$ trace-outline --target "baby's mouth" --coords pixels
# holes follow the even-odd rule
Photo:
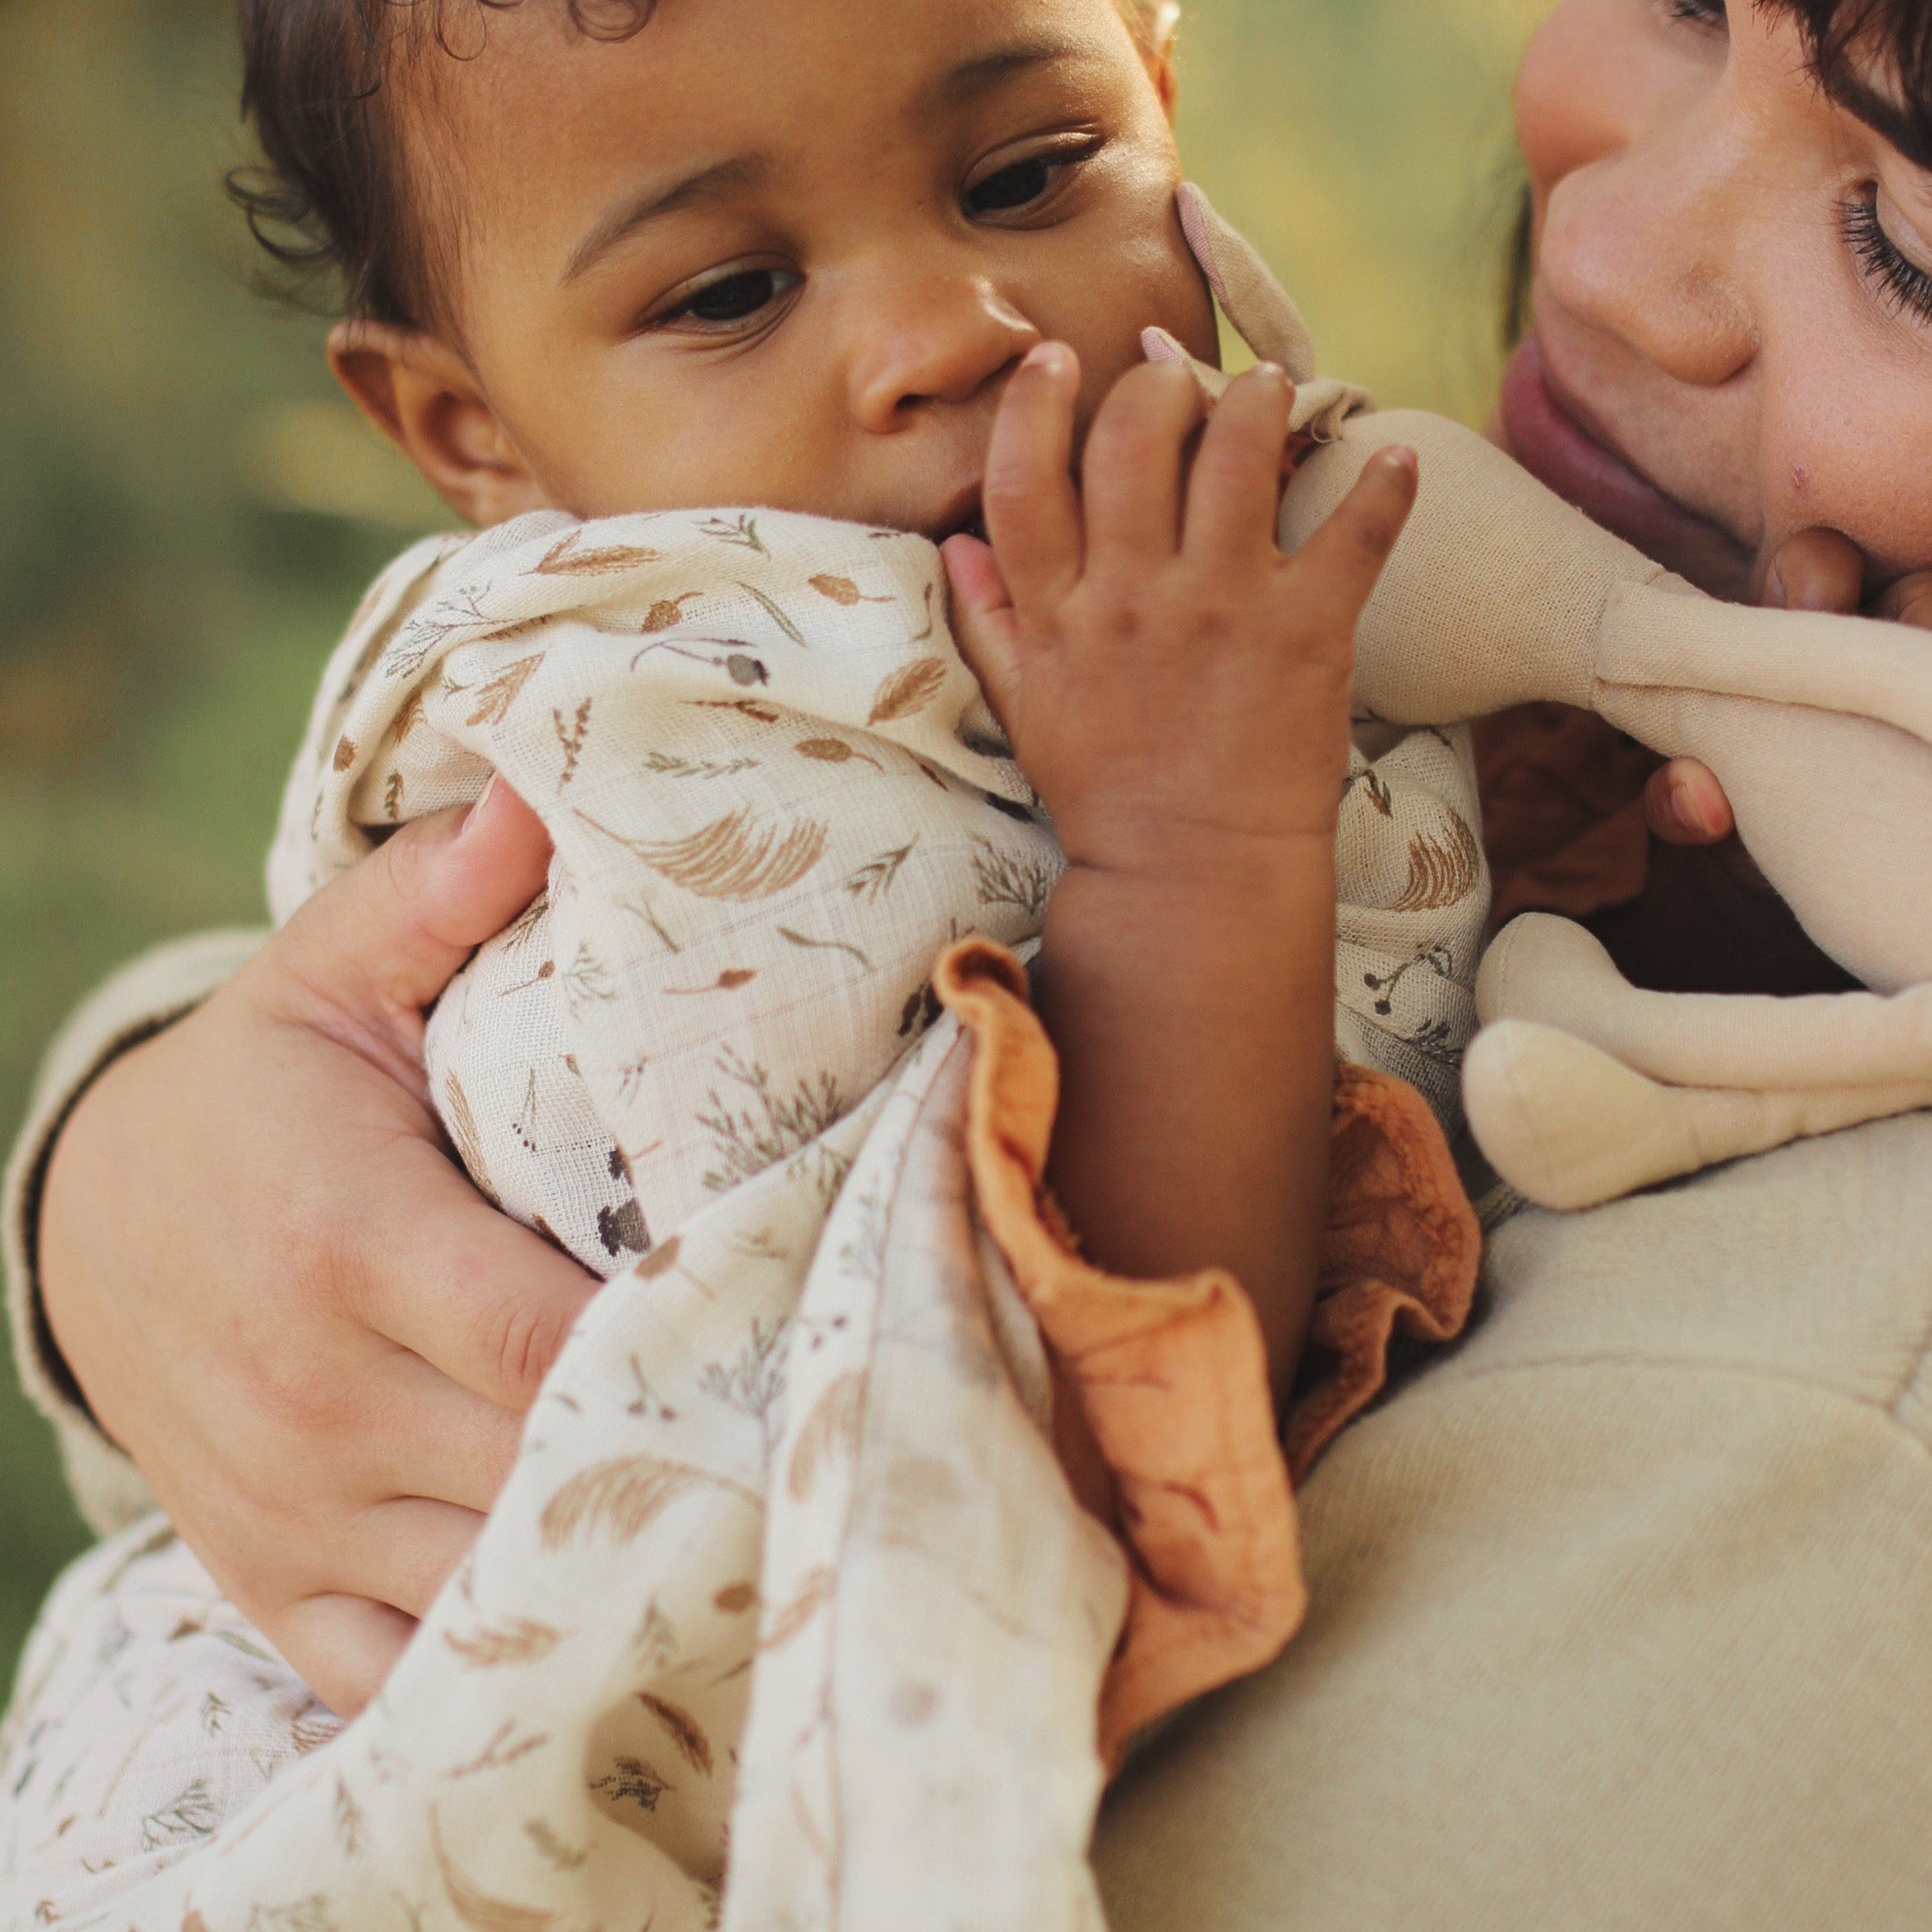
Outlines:
[[[954,537],[970,536],[984,543],[988,540],[980,485],[975,484],[970,490],[963,492],[949,505],[946,513],[927,533],[934,543],[942,545]]]

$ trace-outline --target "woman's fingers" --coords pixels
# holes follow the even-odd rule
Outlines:
[[[328,1595],[301,1601],[257,1622],[263,1635],[329,1709],[347,1721],[358,1715],[381,1689],[415,1631],[415,1620],[385,1604],[344,1595]]]
[[[1898,580],[1883,592],[1874,608],[1875,615],[1887,621],[1932,630],[1932,572],[1916,572]]]
[[[1207,432],[1193,472],[1186,517],[1185,547],[1205,568],[1236,569],[1276,544],[1280,510],[1283,470],[1294,390],[1283,370],[1265,363],[1237,380],[1220,403]]]
[[[517,1416],[527,1410],[599,1283],[567,1256],[488,1204],[451,1163],[426,1142],[400,1144],[392,1207],[407,1211],[372,1220],[368,1244],[358,1261],[355,1313],[379,1334],[413,1353],[464,1389]]]
[[[1088,569],[1093,574],[1142,569],[1173,555],[1179,543],[1185,446],[1200,424],[1206,405],[1200,386],[1185,364],[1145,364],[1123,377],[1103,405],[1088,438],[1083,468]]]
[[[372,1506],[355,1523],[352,1546],[331,1581],[335,1586],[418,1619],[425,1617],[446,1583],[472,1548],[486,1521],[484,1514],[422,1499],[401,1498]]]
[[[1344,625],[1350,634],[1373,593],[1415,505],[1419,482],[1419,460],[1414,451],[1395,446],[1378,452],[1368,463],[1346,498],[1291,560],[1291,574],[1298,585],[1305,578],[1314,586],[1310,617],[1317,623]]]
[[[1787,539],[1774,556],[1767,573],[1761,601],[1767,608],[1849,615],[1859,611],[1864,597],[1865,560],[1857,543],[1834,530],[1820,528],[1802,531]]]
[[[1033,349],[1010,381],[993,426],[983,486],[982,511],[1013,601],[1022,609],[1056,600],[1077,582],[1083,561],[1080,510],[1071,472],[1080,375],[1078,358],[1065,344],[1048,342]]]
[[[315,895],[295,915],[279,941],[248,970],[260,998],[280,1016],[310,1025],[333,1018],[360,1037],[349,1043],[366,1047],[385,1020],[417,1014],[436,999],[477,946],[511,923],[544,889],[552,847],[540,820],[498,779],[472,810],[446,811],[404,828],[367,860]]]

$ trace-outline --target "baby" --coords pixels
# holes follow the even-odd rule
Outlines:
[[[1314,1317],[1328,1374],[1295,1414],[1301,1461],[1373,1390],[1395,1310],[1442,1334],[1466,1309],[1475,1245],[1440,1131],[1408,1088],[1356,1071],[1342,1090],[1358,1168],[1436,1238],[1427,1259],[1331,1246],[1319,1318],[1338,1030],[1355,1057],[1415,1075],[1448,1111],[1485,901],[1467,747],[1452,733],[1382,733],[1374,764],[1349,743],[1353,628],[1414,496],[1414,462],[1379,458],[1328,526],[1290,560],[1275,544],[1284,456],[1317,404],[1265,367],[1205,412],[1185,368],[1142,365],[1143,332],[1213,361],[1213,307],[1177,219],[1162,19],[1116,0],[674,1],[648,8],[444,5],[253,9],[250,93],[283,191],[258,206],[327,236],[354,301],[332,353],[346,387],[484,536],[412,552],[372,593],[327,680],[273,868],[279,915],[400,819],[476,797],[494,769],[543,814],[558,844],[549,899],[481,954],[433,1023],[434,1097],[478,1181],[606,1275],[477,1553],[361,1723],[276,1780],[250,1821],[178,1865],[289,1760],[192,1735],[218,1688],[185,1675],[179,1645],[235,1621],[213,1597],[65,1695],[76,1651],[36,1650],[25,1703],[44,1715],[16,1754],[15,1882],[68,1859],[91,1877],[55,1905],[196,1922],[548,1923],[561,1912],[706,1923],[731,1838],[731,1922],[1090,1924],[1096,1909],[1082,1857],[1103,1767],[1144,1723],[1279,1649],[1302,1604],[1275,1414]],[[115,1799],[78,1833],[61,1808],[113,1760]],[[1039,950],[1042,1037],[1012,959],[987,940]],[[1338,809],[1349,1005],[1335,1011]],[[142,1545],[93,1579],[127,1610]],[[1046,1177],[1086,1247],[1076,1260],[1041,1193]],[[950,641],[949,603],[998,717]],[[70,1584],[48,1629],[87,1613]]]

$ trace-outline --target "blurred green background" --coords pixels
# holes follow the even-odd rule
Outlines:
[[[261,918],[260,867],[283,779],[322,660],[369,575],[439,510],[333,394],[321,356],[322,324],[263,301],[255,262],[220,180],[249,151],[237,123],[231,0],[0,0],[0,1116],[11,1133],[43,1044],[68,1009],[113,965],[163,935]],[[1194,174],[1266,251],[1305,307],[1329,365],[1399,400],[1480,419],[1497,372],[1497,290],[1512,198],[1507,80],[1539,0],[1191,0],[1184,63],[1183,138]],[[54,1572],[83,1545],[44,1430],[7,1381],[0,1402],[0,1682]]]

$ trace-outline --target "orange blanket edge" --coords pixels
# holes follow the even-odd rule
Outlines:
[[[1441,1132],[1421,1096],[1398,1080],[1345,1068],[1337,1082],[1336,1201],[1311,1343],[1337,1357],[1337,1373],[1295,1408],[1284,1454],[1259,1323],[1240,1285],[1219,1270],[1165,1283],[1130,1282],[1091,1267],[1073,1252],[1043,1180],[1058,1099],[1057,1057],[1029,1003],[1025,970],[1004,947],[972,939],[951,949],[934,974],[935,992],[975,1038],[966,1151],[982,1218],[1035,1317],[1113,1480],[1114,1525],[1128,1549],[1131,1584],[1126,1626],[1102,1693],[1099,1749],[1111,1771],[1136,1733],[1188,1701],[1273,1662],[1298,1630],[1308,1605],[1293,1486],[1335,1435],[1383,1386],[1388,1343],[1400,1326],[1438,1340],[1458,1330],[1472,1302],[1481,1239]],[[1378,1220],[1394,1239],[1373,1239]]]

